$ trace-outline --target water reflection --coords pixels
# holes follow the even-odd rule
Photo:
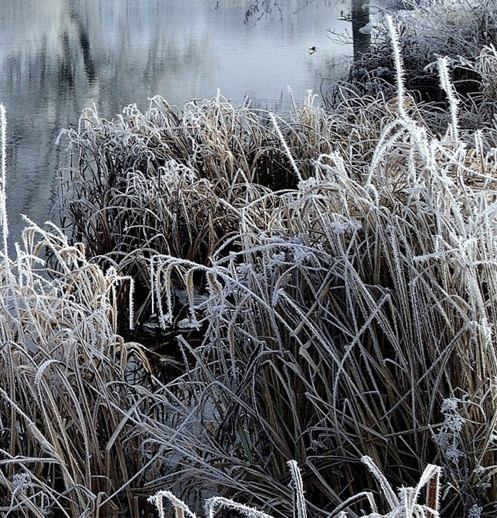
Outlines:
[[[327,38],[327,28],[337,32],[346,30],[347,24],[338,20],[344,5],[318,1],[304,8],[306,0],[286,0],[277,16],[245,23],[245,14],[251,2],[241,0],[53,0],[0,0],[0,101],[6,105],[8,118],[9,152],[8,208],[12,233],[17,240],[21,224],[19,214],[25,213],[37,222],[42,222],[49,217],[53,200],[54,175],[64,149],[56,149],[54,144],[60,129],[74,125],[85,106],[95,104],[102,116],[112,117],[130,103],[136,103],[144,110],[153,95],[160,94],[179,107],[188,99],[213,97],[219,88],[224,95],[238,103],[248,95],[255,104],[277,111],[289,109],[291,103],[286,91],[289,84],[297,100],[301,100],[306,89],[318,89],[323,77],[341,75],[347,66],[343,56],[351,53],[351,48],[339,47]],[[310,56],[307,48],[315,45],[319,51]]]

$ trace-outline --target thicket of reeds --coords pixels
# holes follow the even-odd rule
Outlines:
[[[469,109],[451,83],[449,61],[438,59],[439,80],[449,108],[443,113],[419,102],[404,89],[403,68],[394,26],[391,22],[397,73],[395,99],[345,93],[331,113],[315,105],[311,95],[286,119],[230,104],[221,97],[187,105],[179,114],[158,96],[145,114],[131,106],[117,120],[102,120],[94,109],[84,112],[77,130],[68,133],[70,163],[62,175],[62,213],[69,237],[55,226],[48,232],[28,223],[22,243],[7,257],[7,224],[2,190],[3,245],[1,266],[0,505],[5,517],[154,516],[163,496],[172,499],[178,517],[197,509],[206,497],[213,507],[220,504],[239,512],[251,507],[274,517],[309,516],[494,516],[496,512],[497,320],[497,211],[495,154],[497,129],[492,118],[478,131],[464,124]],[[492,105],[492,72],[497,57],[489,46],[471,64],[480,74],[485,111]],[[154,347],[140,345],[147,326],[155,331]],[[440,495],[420,495],[425,485],[437,494],[438,470],[441,466]],[[161,369],[174,361],[177,372],[166,378]],[[397,497],[391,487],[405,487]]]
[[[5,136],[6,128],[5,109],[1,106],[2,173],[0,195],[0,216],[2,233],[0,285],[0,513],[2,517],[42,517],[117,516],[118,510],[124,508],[131,514],[138,508],[136,489],[142,490],[153,455],[147,455],[141,431],[142,423],[140,406],[145,403],[139,387],[133,387],[128,381],[130,368],[142,360],[140,345],[126,344],[116,333],[116,288],[123,283],[133,284],[131,280],[119,276],[111,268],[105,272],[86,259],[83,245],[72,245],[58,228],[44,230],[27,221],[22,240],[9,254],[8,225],[5,207]],[[44,258],[49,250],[57,269],[47,270]]]
[[[370,4],[370,23],[362,29],[370,35],[372,45],[352,65],[347,79],[342,85],[341,92],[337,93],[336,84],[324,93],[324,101],[332,106],[343,94],[343,89],[352,91],[354,96],[361,95],[388,97],[396,95],[396,73],[391,41],[385,15],[389,11],[399,32],[399,47],[403,57],[406,86],[418,100],[428,101],[446,109],[447,99],[438,83],[437,58],[444,56],[449,60],[453,84],[465,105],[465,126],[474,130],[487,125],[491,120],[487,109],[493,110],[493,103],[482,97],[482,90],[489,94],[488,88],[494,88],[492,74],[483,73],[481,68],[493,63],[493,59],[487,60],[488,52],[493,53],[492,47],[496,45],[497,7],[495,0],[474,1],[470,0],[399,0],[394,10]]]

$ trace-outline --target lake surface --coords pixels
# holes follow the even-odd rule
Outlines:
[[[75,126],[83,109],[94,104],[102,117],[112,118],[129,104],[135,103],[144,111],[150,98],[158,93],[180,109],[187,100],[211,98],[220,93],[237,105],[248,96],[254,105],[284,114],[292,106],[286,88],[290,87],[296,100],[300,101],[309,88],[319,93],[321,81],[342,77],[350,61],[352,46],[341,46],[331,40],[329,30],[350,35],[350,24],[341,20],[341,12],[350,13],[350,5],[339,1],[317,0],[306,6],[309,0],[280,0],[282,10],[275,9],[271,15],[245,22],[245,14],[252,2],[242,0],[0,0],[0,101],[6,106],[8,122],[8,210],[12,240],[18,240],[23,225],[20,214],[25,214],[39,224],[55,216],[51,211],[55,200],[56,174],[65,151],[54,145],[61,129]],[[314,54],[307,50],[312,46],[318,47]]]

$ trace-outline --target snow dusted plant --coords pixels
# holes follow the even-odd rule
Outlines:
[[[195,410],[200,417],[216,408],[202,438],[176,435],[170,447],[189,454],[179,475],[165,475],[161,483],[179,483],[187,495],[200,487],[211,489],[213,479],[224,496],[245,494],[252,505],[265,506],[276,516],[289,516],[293,499],[284,485],[286,460],[293,457],[303,469],[302,479],[312,498],[310,510],[346,512],[340,504],[353,503],[364,487],[380,482],[382,498],[369,516],[438,517],[439,469],[431,465],[434,453],[444,472],[444,508],[450,517],[479,512],[484,502],[497,500],[488,484],[495,478],[496,450],[493,440],[495,405],[492,382],[497,372],[497,362],[491,337],[497,302],[495,170],[484,136],[464,134],[458,103],[445,60],[441,60],[439,81],[448,98],[449,112],[442,136],[435,136],[419,117],[405,86],[403,70],[397,70],[397,100],[390,113],[382,113],[373,151],[360,156],[359,165],[350,158],[362,141],[320,152],[313,161],[313,176],[297,175],[298,187],[284,192],[268,192],[240,208],[240,232],[233,239],[239,245],[228,253],[220,246],[207,267],[166,254],[154,257],[154,303],[169,309],[173,272],[181,272],[183,285],[192,287],[193,272],[204,272],[209,296],[195,309],[207,322],[204,343],[195,349],[180,338],[183,353],[194,358],[182,380],[194,392]],[[465,390],[472,410],[461,424],[444,401],[457,396],[455,386]],[[370,458],[410,486],[395,494]],[[286,155],[295,153],[282,121],[272,118]],[[454,455],[470,467],[466,470],[453,470]],[[403,67],[400,45],[394,45],[397,68]],[[362,455],[371,472],[356,467]],[[395,41],[399,33],[390,19],[391,35]],[[430,494],[424,503],[420,493],[427,487]],[[293,155],[292,167],[302,167]]]
[[[363,491],[343,502],[331,515],[337,518],[348,518],[347,508],[355,502],[365,499],[369,502],[372,512],[367,515],[361,515],[365,518],[439,518],[438,505],[441,468],[429,464],[425,469],[416,488],[404,487],[399,490],[397,495],[383,474],[370,457],[364,456],[361,460],[369,469],[381,487],[381,495],[388,503],[391,510],[385,514],[379,514],[373,495],[370,491]],[[220,509],[229,509],[249,518],[272,518],[271,516],[252,507],[221,497],[211,497],[205,501],[205,518],[213,518]],[[294,507],[292,515],[296,518],[307,518],[307,507],[301,473],[297,463],[292,460],[287,463],[290,468]],[[160,518],[165,518],[164,498],[168,500],[174,507],[176,518],[198,518],[189,508],[186,503],[179,499],[171,491],[161,490],[148,500],[155,504]],[[426,489],[425,504],[419,502],[422,489]]]
[[[402,51],[406,60],[412,63],[414,59],[419,63],[425,62],[425,65],[436,61],[437,56],[447,56],[454,59],[459,56],[472,57],[477,56],[483,46],[493,43],[492,39],[497,21],[495,16],[496,0],[484,0],[480,2],[474,2],[466,0],[403,0],[400,4],[391,10],[391,16],[402,34]],[[389,30],[386,24],[385,8],[372,7],[373,15],[369,24],[361,31],[370,33],[378,40],[386,41],[389,37]]]
[[[88,261],[82,243],[71,243],[65,234],[53,224],[43,229],[27,219],[21,242],[9,251],[8,224],[5,205],[6,171],[5,163],[7,122],[4,107],[0,105],[1,172],[0,183],[0,226],[3,238],[0,243],[0,516],[42,518],[48,516],[107,516],[126,502],[130,484],[128,470],[132,470],[134,481],[143,480],[145,470],[138,446],[130,448],[131,436],[125,430],[139,410],[131,410],[133,391],[127,376],[128,361],[132,356],[135,366],[147,361],[140,346],[127,344],[117,333],[117,308],[116,285],[126,285],[132,294],[133,280],[109,268],[105,271]],[[46,251],[52,255],[51,269],[47,264]],[[133,314],[133,306],[128,306],[129,315]]]
[[[461,448],[461,434],[465,421],[458,410],[458,404],[461,402],[454,398],[449,398],[444,400],[441,409],[444,419],[436,437],[436,441],[449,463],[458,466],[461,459],[465,457],[465,453]]]

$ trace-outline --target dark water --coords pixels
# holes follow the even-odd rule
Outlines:
[[[281,0],[283,11],[275,10],[271,16],[245,23],[245,12],[252,2],[242,0],[0,0],[0,101],[6,106],[8,121],[8,206],[12,239],[18,240],[23,225],[20,214],[25,214],[39,224],[53,217],[55,178],[64,149],[56,149],[55,142],[61,129],[74,126],[84,108],[95,104],[101,116],[112,118],[131,102],[146,110],[149,97],[159,94],[180,108],[186,100],[213,98],[219,89],[222,95],[239,104],[248,95],[255,105],[283,113],[291,108],[288,85],[299,102],[308,88],[319,92],[322,80],[336,78],[345,72],[352,46],[341,46],[331,40],[329,30],[339,33],[350,32],[350,24],[339,20],[342,11],[350,13],[350,4],[317,0],[306,6],[307,0]],[[312,54],[307,49],[313,45],[318,51]]]

